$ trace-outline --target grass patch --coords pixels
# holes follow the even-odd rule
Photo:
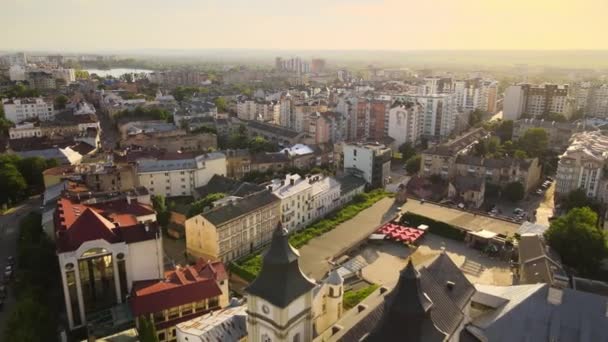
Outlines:
[[[410,226],[416,227],[422,224],[429,226],[429,232],[447,238],[459,241],[464,241],[466,236],[466,232],[452,225],[439,221],[420,215],[409,212],[407,212],[402,215],[401,222],[403,224],[407,223]]]
[[[349,310],[354,307],[366,298],[377,289],[378,289],[380,285],[372,284],[368,286],[355,291],[350,290],[344,292],[343,301],[343,306],[344,310]]]
[[[367,193],[358,194],[351,203],[339,210],[329,214],[323,219],[315,223],[300,231],[294,233],[290,236],[289,241],[295,248],[299,248],[305,245],[312,239],[332,230],[340,224],[352,218],[362,211],[370,207],[380,200],[390,195],[382,189],[377,189]],[[236,262],[231,263],[230,270],[244,279],[251,282],[259,274],[262,264],[261,252],[257,252]]]

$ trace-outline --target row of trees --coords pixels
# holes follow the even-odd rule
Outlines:
[[[13,289],[17,300],[7,320],[2,340],[32,342],[57,340],[57,314],[61,309],[60,305],[62,298],[58,277],[59,273],[54,245],[42,229],[41,222],[41,215],[37,213],[29,213],[19,224],[19,237],[17,241],[18,264]]]
[[[0,155],[0,205],[9,205],[18,201],[31,194],[41,192],[44,188],[44,181],[42,172],[47,169],[59,165],[55,159],[44,159],[40,157],[34,157],[22,158],[16,155],[10,154]]]
[[[258,136],[251,138],[248,137],[246,127],[243,125],[241,125],[236,133],[234,133],[227,138],[229,139],[219,139],[218,144],[220,148],[225,149],[248,149],[251,153],[270,152],[276,152],[279,148],[277,144],[269,141],[262,137]]]
[[[130,110],[126,109],[115,114],[114,117],[116,121],[122,118],[132,118],[158,120],[169,121],[173,118],[167,111],[159,108],[144,108],[137,106],[134,110]]]

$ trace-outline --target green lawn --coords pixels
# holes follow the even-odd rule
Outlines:
[[[368,286],[355,291],[348,291],[344,292],[343,301],[343,306],[344,310],[348,310],[354,307],[362,301],[377,289],[378,289],[380,285],[372,284]]]

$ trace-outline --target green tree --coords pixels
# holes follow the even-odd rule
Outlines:
[[[277,145],[271,142],[267,141],[264,137],[258,136],[255,137],[248,141],[248,147],[251,153],[270,152],[274,152],[278,149]]]
[[[139,341],[144,342],[157,342],[159,341],[156,330],[155,326],[149,319],[144,316],[140,316],[138,319],[138,333]]]
[[[44,184],[42,172],[48,168],[48,164],[46,160],[40,157],[30,157],[21,159],[16,166],[30,188],[34,190],[42,190]]]
[[[520,182],[511,182],[506,185],[502,191],[502,196],[503,196],[507,199],[513,202],[516,202],[524,198],[525,193],[525,189],[522,183]]]
[[[27,184],[26,181],[14,164],[4,164],[0,169],[0,204],[7,204],[14,203],[23,197],[27,188]]]
[[[501,148],[500,139],[497,137],[493,137],[495,136],[491,137],[490,137],[487,142],[487,147],[488,153],[493,154],[497,154]]]
[[[66,105],[68,101],[69,100],[67,96],[63,95],[60,95],[55,98],[54,103],[55,109],[59,109],[60,110],[65,109]]]
[[[217,97],[214,102],[217,108],[218,112],[223,113],[221,112],[226,112],[228,108],[227,102],[226,102],[225,98],[221,97]]]
[[[608,249],[606,243],[606,236],[603,230],[595,225],[598,219],[597,214],[587,207],[582,208],[575,208],[571,210],[565,215],[558,218],[551,223],[549,229],[545,232],[545,236],[550,246],[556,250],[560,255],[565,264],[574,268],[580,272],[583,276],[594,276],[599,268],[601,262],[608,254]]]
[[[123,81],[129,83],[133,83],[134,79],[134,77],[132,73],[126,73],[122,75],[121,74],[120,79]]]
[[[214,202],[221,199],[225,197],[225,193],[212,193],[197,201],[192,204],[188,211],[188,216],[189,218],[197,215],[203,212],[206,208],[211,206]]]
[[[49,341],[56,340],[56,329],[50,324],[51,318],[48,308],[40,304],[34,295],[30,294],[25,296],[22,300],[17,301],[7,321],[4,333],[4,340],[9,341],[32,342]]]
[[[75,75],[76,79],[88,79],[90,76],[88,71],[84,70],[75,70]]]
[[[415,149],[410,142],[406,142],[399,146],[399,151],[402,155],[402,160],[408,161],[406,160],[408,160],[416,154],[416,150]]]
[[[170,212],[166,205],[164,196],[158,195],[153,195],[152,198],[153,207],[157,213],[157,220],[160,226],[164,229],[166,229],[169,223],[170,217]]]
[[[512,139],[514,125],[512,120],[505,120],[500,122],[500,123],[496,128],[495,132],[497,136],[498,136],[503,143]]]
[[[531,157],[541,157],[548,147],[548,134],[544,129],[540,128],[529,128],[524,134],[517,142],[519,149],[525,151]]]
[[[519,159],[524,159],[528,158],[528,156],[526,152],[518,149],[519,150],[515,150],[513,154],[513,157]]]
[[[420,169],[421,165],[421,156],[419,155],[415,155],[407,160],[406,165],[406,171],[411,175],[418,173]]]
[[[577,189],[568,193],[566,197],[563,201],[563,207],[566,211],[570,211],[572,209],[577,208],[588,207],[595,211],[596,213],[600,211],[601,205],[597,202],[587,196],[585,190],[581,189]]]
[[[9,130],[12,126],[12,123],[8,120],[6,119],[3,107],[4,106],[0,105],[0,135],[4,135],[4,136],[8,135]]]
[[[483,121],[484,111],[483,111],[479,109],[476,109],[469,114],[469,119],[468,123],[470,127],[471,126],[474,127],[478,125]]]

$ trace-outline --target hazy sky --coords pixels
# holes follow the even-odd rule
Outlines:
[[[373,49],[396,50],[439,49],[608,49],[608,0],[327,0],[294,1],[290,0],[0,0],[0,49],[107,50],[120,50],[146,48],[187,49],[220,48],[291,49]]]

